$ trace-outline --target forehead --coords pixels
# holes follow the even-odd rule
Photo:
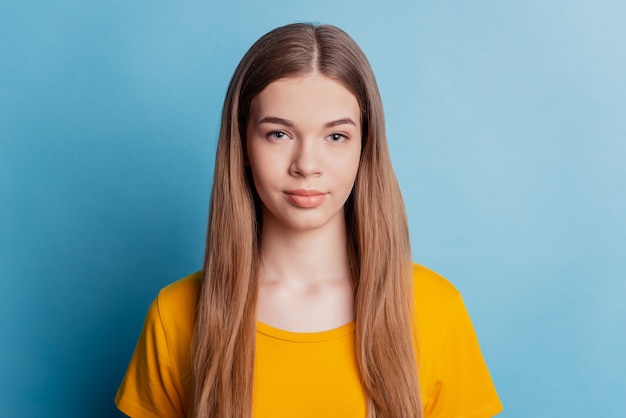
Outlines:
[[[326,122],[339,118],[350,117],[356,122],[360,122],[360,109],[357,99],[349,90],[336,80],[317,74],[303,76],[283,78],[271,83],[252,100],[251,107],[250,122],[269,116],[275,116],[295,121]]]

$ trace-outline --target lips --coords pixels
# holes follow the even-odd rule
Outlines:
[[[308,190],[302,189],[293,190],[285,191],[284,194],[288,201],[297,207],[306,208],[313,208],[318,206],[323,203],[327,195],[327,193],[315,190],[309,189]]]

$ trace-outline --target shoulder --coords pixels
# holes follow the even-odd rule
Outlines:
[[[502,408],[485,363],[471,321],[460,293],[448,280],[425,267],[415,264],[413,268],[414,290],[414,324],[422,393],[426,416],[449,417],[466,416],[489,417],[498,413]]]
[[[202,271],[197,271],[172,283],[161,289],[157,297],[157,301],[160,306],[168,307],[173,306],[180,306],[181,304],[190,305],[195,305],[201,281],[202,275]]]
[[[460,292],[448,280],[432,270],[418,264],[413,264],[414,320],[415,331],[418,338],[418,345],[424,354],[432,350],[437,350],[446,334],[447,329],[456,322],[459,313],[466,312]]]
[[[437,293],[443,296],[456,296],[459,292],[452,284],[452,283],[442,276],[430,269],[422,265],[415,263],[412,266],[413,277],[415,284],[420,287]]]
[[[415,304],[416,308],[420,310],[429,312],[445,310],[449,309],[462,302],[461,294],[450,281],[437,273],[421,265],[413,263],[413,280]]]
[[[447,329],[458,320],[458,314],[465,311],[461,294],[450,281],[437,273],[419,264],[413,264],[414,319],[415,332],[418,337],[418,345],[424,355],[431,350],[436,351],[440,346],[447,333]]]
[[[163,288],[159,292],[151,308],[152,315],[158,316],[158,319],[168,340],[169,346],[177,346],[181,348],[190,343],[192,336],[195,323],[197,299],[199,293],[202,274],[198,271],[174,282]]]
[[[191,366],[190,348],[195,321],[195,307],[202,274],[198,272],[181,279],[161,289],[148,311],[142,332],[121,385],[116,396],[117,407],[129,416],[159,416],[178,417],[186,416]]]

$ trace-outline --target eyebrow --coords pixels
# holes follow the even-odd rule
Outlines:
[[[296,125],[291,121],[286,119],[270,116],[268,116],[261,119],[258,123],[259,125],[263,123],[267,123],[278,124],[283,125],[289,127],[293,127]],[[328,128],[341,125],[348,124],[355,126],[357,125],[351,118],[347,117],[346,118],[342,118],[332,121],[328,122],[324,124],[324,128]]]

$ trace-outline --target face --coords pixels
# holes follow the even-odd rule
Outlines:
[[[353,188],[359,164],[361,149],[361,126],[359,105],[354,95],[339,83],[320,74],[280,79],[270,84],[252,100],[246,135],[247,154],[255,186],[263,205],[263,216],[264,228],[273,225],[301,231],[336,226],[344,223],[343,207]]]

